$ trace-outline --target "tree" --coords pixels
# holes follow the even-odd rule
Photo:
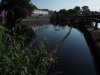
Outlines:
[[[71,16],[75,15],[74,10],[72,9],[68,9],[70,10],[67,10],[69,15]]]
[[[51,21],[54,20],[58,20],[59,19],[59,15],[58,12],[54,11],[54,12],[51,17]]]
[[[58,13],[59,13],[59,18],[61,19],[65,19],[66,17],[66,10],[65,9],[61,9]]]
[[[80,15],[81,14],[81,10],[79,6],[76,6],[74,9],[75,16],[76,15]]]
[[[34,9],[37,9],[37,7],[31,3],[31,0],[2,0],[2,2],[1,3],[6,10],[15,8],[17,6],[21,7],[26,13],[27,15],[31,15],[32,14]],[[5,2],[6,4],[7,5],[4,4]]]
[[[30,0],[2,0],[1,2],[0,9],[1,11],[4,10],[6,11],[6,17],[5,22],[6,22],[5,26],[9,29],[12,29],[16,24],[16,23],[21,21],[23,17],[24,19],[28,14],[28,16],[32,14],[34,9],[38,8],[30,2],[32,1]]]
[[[88,16],[90,14],[90,10],[88,6],[83,6],[82,9],[82,14],[86,16]]]
[[[64,9],[62,9],[58,12],[61,13],[66,14],[66,10]]]

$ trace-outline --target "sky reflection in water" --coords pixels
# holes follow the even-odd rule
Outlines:
[[[62,71],[63,69],[63,75],[96,75],[95,70],[95,69],[91,55],[90,50],[83,35],[84,34],[77,29],[73,28],[72,29],[70,35],[68,36],[62,44],[62,45],[58,50],[56,54],[57,58],[58,56],[59,65],[60,63],[59,67]],[[48,39],[48,41],[50,45],[50,47],[54,47],[59,41],[60,40],[69,32],[70,28],[71,27],[65,26],[66,27],[59,26],[55,26],[51,24],[47,24],[49,25],[42,25],[41,27],[41,24],[39,29],[38,27],[36,31],[36,27],[34,26],[31,27],[35,30],[36,36],[36,37],[38,40],[42,40],[44,38]]]

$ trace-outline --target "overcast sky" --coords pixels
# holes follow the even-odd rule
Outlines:
[[[57,11],[61,9],[67,9],[65,10],[70,9],[71,9],[75,7],[76,6],[81,6],[79,7],[85,6],[83,5],[89,6],[90,10],[93,11],[99,11],[100,9],[100,0],[31,0],[34,5],[35,5],[40,9],[44,9],[57,10]]]

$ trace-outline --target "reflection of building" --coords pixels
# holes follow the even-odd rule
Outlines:
[[[40,30],[43,30],[48,28],[48,25],[32,25],[32,27],[31,28],[36,32]]]
[[[40,15],[44,16],[49,14],[49,13],[48,9],[38,9],[34,10],[34,11],[32,15],[39,16]]]
[[[43,30],[48,28],[48,26],[49,22],[43,21],[45,22],[41,21],[35,22],[34,21],[28,22],[29,21],[25,21],[20,24],[28,26],[31,28],[33,29],[31,30],[34,30],[36,32],[40,30]]]
[[[52,10],[44,9],[38,9],[34,10],[34,11],[32,15],[33,16],[46,16],[46,15],[50,16],[54,13],[53,12]]]

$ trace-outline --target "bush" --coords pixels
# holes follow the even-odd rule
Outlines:
[[[29,48],[25,47],[25,41],[27,40],[27,36],[24,34],[20,35],[22,34],[16,36],[15,30],[16,32],[16,26],[12,31],[7,29],[6,27],[2,26],[0,26],[0,75],[49,75],[50,73],[51,67],[56,63],[55,56],[51,55],[48,55],[47,50],[45,48],[44,42],[42,41],[41,40],[37,48]],[[14,35],[9,34],[11,33]]]

